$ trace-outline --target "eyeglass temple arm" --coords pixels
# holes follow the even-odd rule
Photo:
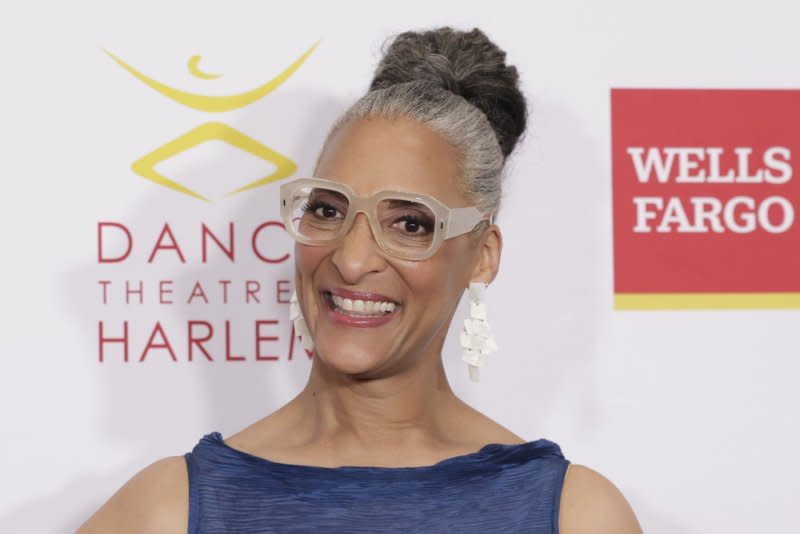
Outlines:
[[[451,208],[446,230],[445,239],[457,236],[469,232],[483,219],[491,219],[490,215],[481,213],[477,208],[473,206],[459,208]]]

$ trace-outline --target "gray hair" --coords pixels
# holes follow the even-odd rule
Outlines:
[[[325,141],[320,157],[332,136],[343,126],[353,121],[375,117],[392,118],[407,117],[419,122],[442,136],[456,148],[461,156],[462,184],[473,203],[482,211],[496,215],[499,210],[505,161],[525,129],[527,111],[524,97],[518,87],[518,75],[515,67],[505,65],[505,53],[476,28],[469,32],[456,31],[448,27],[424,32],[406,32],[397,36],[386,49],[388,41],[384,45],[384,56],[378,66],[369,90],[335,121]]]

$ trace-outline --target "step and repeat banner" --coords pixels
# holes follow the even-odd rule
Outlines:
[[[486,298],[498,348],[474,384],[460,355],[457,330],[469,309],[461,302],[443,356],[449,380],[459,397],[526,439],[546,438],[558,443],[568,460],[596,469],[622,490],[647,534],[795,532],[794,506],[800,494],[800,461],[797,457],[800,352],[800,70],[793,67],[800,36],[794,27],[800,8],[787,1],[740,6],[714,2],[675,2],[659,6],[630,1],[554,3],[542,2],[412,2],[375,10],[361,3],[177,2],[112,4],[99,2],[7,2],[0,9],[3,118],[0,165],[5,185],[1,231],[3,249],[1,363],[4,486],[0,493],[0,532],[72,532],[130,477],[156,459],[186,453],[209,431],[228,437],[283,405],[304,387],[314,353],[304,350],[288,316],[294,273],[294,244],[283,229],[278,208],[278,185],[310,174],[326,133],[337,116],[366,91],[385,39],[405,30],[441,27],[482,28],[518,69],[531,112],[528,131],[510,160],[499,223],[505,237],[501,269]]]

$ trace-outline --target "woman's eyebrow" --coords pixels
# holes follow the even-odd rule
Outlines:
[[[347,197],[340,192],[326,189],[322,188],[313,188],[309,195],[309,198],[316,198],[320,197],[329,198],[336,200],[346,201]]]
[[[386,199],[385,201],[389,203],[389,206],[393,208],[400,207],[406,207],[416,205],[421,205],[419,202],[411,200],[401,199]]]

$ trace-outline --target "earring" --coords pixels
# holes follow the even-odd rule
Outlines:
[[[469,366],[469,379],[474,382],[478,382],[478,369],[484,366],[486,355],[497,351],[497,345],[486,317],[486,303],[482,300],[489,285],[479,282],[470,282],[468,291],[469,299],[469,316],[464,321],[464,328],[460,335],[461,346],[464,350],[461,357]]]
[[[290,319],[293,321],[295,332],[300,338],[302,346],[307,350],[313,350],[314,346],[314,343],[309,331],[307,324],[302,314],[297,297],[296,290],[292,294],[290,301]]]
[[[498,350],[489,325],[487,321],[486,306],[484,300],[485,290],[488,284],[477,282],[470,282],[468,291],[470,311],[468,318],[464,320],[464,328],[460,335],[460,342],[463,349],[462,358],[469,366],[469,375],[472,382],[479,382],[479,368],[485,365],[485,356]]]

